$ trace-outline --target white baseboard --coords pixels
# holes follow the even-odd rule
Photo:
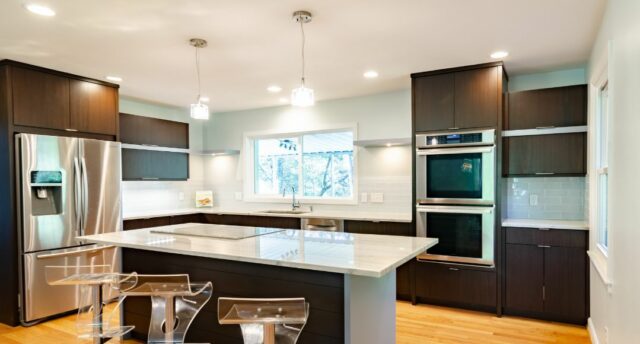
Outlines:
[[[590,336],[591,342],[593,344],[600,344],[593,322],[591,318],[588,318],[587,327]]]

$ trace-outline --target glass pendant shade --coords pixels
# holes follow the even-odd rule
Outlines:
[[[301,86],[292,90],[291,99],[291,105],[299,107],[306,107],[313,106],[315,102],[314,97],[314,93],[313,89],[308,88],[302,85]]]
[[[209,118],[209,109],[207,105],[200,102],[199,102],[195,104],[191,104],[190,109],[190,113],[191,117],[195,119],[208,120]]]

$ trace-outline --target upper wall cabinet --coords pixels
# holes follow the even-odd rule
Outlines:
[[[178,122],[146,117],[120,113],[120,139],[122,143],[155,146],[189,149],[189,127],[188,123]]]
[[[578,176],[586,174],[587,130],[587,85],[578,85],[576,86],[561,87],[518,92],[509,94],[509,111],[505,119],[503,135],[504,139],[503,159],[503,176]]]
[[[412,74],[412,87],[413,109],[415,124],[415,131],[419,132],[476,128],[497,127],[502,111],[502,93],[506,85],[506,77],[501,62],[471,66],[422,73]]]
[[[587,85],[576,85],[578,86],[561,87],[509,93],[509,107],[508,116],[504,126],[504,130],[513,130],[558,127],[581,126],[587,124]]]
[[[115,85],[42,68],[6,60],[1,62],[10,65],[10,72],[13,118],[13,124],[17,126],[59,130],[76,131],[84,133],[116,136],[118,124],[118,86]]]

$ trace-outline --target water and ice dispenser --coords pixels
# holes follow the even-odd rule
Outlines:
[[[32,171],[30,175],[32,215],[36,216],[62,214],[63,209],[63,179],[61,171]]]

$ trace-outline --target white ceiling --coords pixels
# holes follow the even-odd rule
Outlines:
[[[508,50],[511,54],[505,60],[507,71],[512,75],[580,65],[586,62],[604,9],[605,0],[279,0],[108,0],[32,0],[53,8],[58,14],[50,18],[33,15],[23,8],[24,0],[1,0],[0,5],[0,59],[7,58],[96,78],[112,75],[122,76],[121,95],[184,107],[195,100],[197,94],[194,61],[194,49],[188,43],[188,38],[199,37],[209,40],[209,46],[201,51],[201,67],[203,75],[203,94],[211,98],[211,111],[222,111],[278,105],[280,97],[288,97],[290,89],[297,86],[300,70],[300,28],[290,18],[293,10],[306,9],[314,14],[313,22],[305,26],[307,37],[307,84],[314,89],[318,100],[364,95],[410,87],[409,73],[490,61],[489,54],[496,50]],[[380,77],[374,80],[365,80],[361,74],[368,69],[378,70]],[[275,95],[265,91],[270,84],[280,85],[284,91]]]

